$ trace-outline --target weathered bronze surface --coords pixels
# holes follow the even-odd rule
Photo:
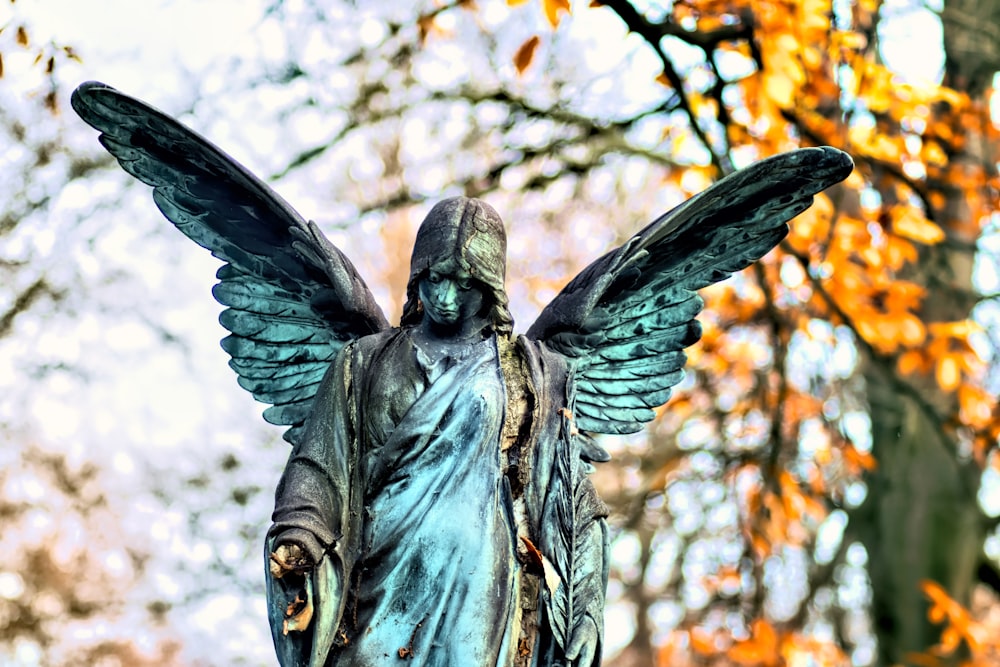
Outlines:
[[[551,303],[524,335],[514,335],[504,283],[506,236],[499,215],[483,201],[459,197],[442,201],[431,210],[416,236],[402,321],[392,328],[349,260],[265,184],[213,145],[175,120],[101,83],[81,84],[71,99],[77,114],[102,133],[100,140],[130,174],[151,186],[157,206],[181,231],[225,262],[212,294],[226,307],[220,321],[232,334],[222,341],[240,385],[271,406],[264,418],[287,429],[292,451],[279,485],[265,551],[269,612],[276,651],[282,665],[380,665],[402,659],[419,665],[540,666],[600,664],[608,564],[607,511],[587,477],[592,464],[610,458],[591,435],[638,432],[681,378],[686,348],[700,337],[698,290],[753,263],[786,236],[788,219],[809,207],[814,194],[846,177],[853,167],[849,156],[832,148],[808,148],[769,158],[723,180],[660,218],[585,269]]]

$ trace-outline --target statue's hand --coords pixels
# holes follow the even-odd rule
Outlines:
[[[588,617],[574,629],[566,653],[569,664],[575,667],[590,667],[594,664],[599,640],[597,625]]]
[[[292,572],[299,573],[307,572],[313,568],[314,564],[309,556],[299,545],[292,543],[282,543],[270,554],[269,570],[272,576],[278,579]]]

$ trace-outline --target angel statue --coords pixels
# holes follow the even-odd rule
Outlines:
[[[813,195],[848,176],[852,159],[832,147],[808,148],[772,157],[731,175],[664,215],[586,268],[555,297],[524,335],[515,335],[505,287],[505,230],[499,214],[483,201],[461,196],[433,206],[416,235],[401,322],[391,326],[349,259],[270,188],[214,145],[170,117],[104,84],[89,81],[73,92],[72,106],[126,171],[153,188],[154,203],[177,228],[223,262],[212,294],[226,308],[219,320],[231,334],[222,341],[240,385],[266,404],[265,420],[286,427],[292,451],[276,491],[275,507],[265,546],[267,600],[273,639],[281,666],[359,666],[409,663],[428,666],[592,667],[600,664],[608,561],[607,510],[587,477],[593,463],[610,459],[593,436],[640,431],[682,377],[686,348],[701,337],[696,316],[704,304],[696,292],[761,258],[787,234],[787,221],[811,205]]]

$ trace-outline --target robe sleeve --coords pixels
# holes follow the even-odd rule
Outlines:
[[[340,353],[322,381],[302,440],[293,449],[275,493],[275,508],[265,547],[265,561],[280,544],[297,544],[311,559],[314,567],[302,577],[286,576],[279,580],[267,574],[268,606],[274,642],[282,667],[311,665],[321,667],[335,639],[347,598],[347,584],[356,556],[360,533],[358,497],[361,491],[356,479],[358,456],[355,433],[356,413],[352,389],[353,370],[357,360],[354,345],[347,345]],[[314,609],[312,621],[306,631],[288,631],[283,624],[285,610],[297,597],[308,596]]]
[[[603,616],[607,582],[609,557],[606,518],[609,509],[599,498],[588,476],[590,467],[581,457],[584,439],[576,433],[572,421],[573,396],[571,371],[560,356],[523,338],[519,342],[527,360],[537,407],[534,415],[531,476],[526,492],[527,515],[534,542],[546,562],[544,583],[541,589],[542,623],[533,663],[537,667],[568,665],[575,667],[595,667],[600,664],[604,629]]]

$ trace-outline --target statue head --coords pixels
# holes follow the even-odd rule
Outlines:
[[[494,330],[500,333],[511,333],[513,323],[504,286],[506,258],[506,236],[502,222],[497,212],[483,201],[464,197],[456,197],[441,201],[433,207],[418,229],[411,259],[411,270],[406,292],[407,300],[404,306],[401,325],[418,324],[421,318],[418,295],[419,284],[433,266],[452,260],[481,286],[485,297],[485,307],[489,309],[488,319]]]

